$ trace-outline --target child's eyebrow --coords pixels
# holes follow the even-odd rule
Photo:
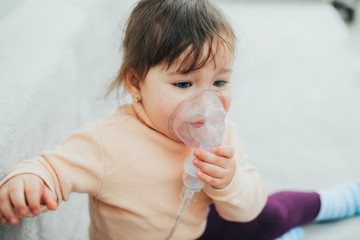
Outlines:
[[[171,76],[178,75],[184,75],[186,74],[180,71],[174,71],[167,74]]]
[[[187,76],[185,75],[190,75],[192,71],[187,73],[180,71],[172,71],[174,72],[169,72],[168,75],[170,76],[183,75]],[[230,73],[234,70],[230,69],[225,68],[227,69],[222,69],[218,71],[218,74],[221,74]]]
[[[223,69],[217,73],[220,73],[218,74],[230,73],[234,70],[231,69]]]

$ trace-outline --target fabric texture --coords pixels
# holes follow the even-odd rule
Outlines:
[[[304,231],[302,227],[296,227],[290,230],[279,238],[275,239],[278,240],[302,240],[304,237]]]
[[[133,105],[127,105],[120,107],[114,115],[85,125],[78,131],[74,132],[52,151],[44,152],[41,157],[25,161],[13,168],[8,176],[3,182],[18,174],[25,173],[32,173],[40,176],[56,195],[59,203],[64,200],[68,200],[71,192],[88,193],[91,220],[90,227],[90,239],[126,239],[130,236],[134,239],[160,239],[165,238],[175,221],[180,201],[179,195],[182,188],[183,161],[190,154],[192,149],[181,143],[172,140],[153,129],[152,125],[140,103]],[[228,121],[227,126],[227,134],[223,143],[235,145],[235,157],[238,162],[236,172],[232,181],[226,188],[218,190],[213,189],[209,186],[205,186],[196,203],[190,204],[173,239],[194,239],[200,236],[205,228],[210,203],[214,203],[223,218],[234,221],[250,221],[258,215],[266,202],[266,193],[262,182],[256,169],[248,163],[235,134],[234,126]]]
[[[212,205],[205,233],[197,240],[216,240],[220,239],[225,240],[267,240],[276,239],[296,227],[312,222],[319,212],[320,206],[320,196],[315,192],[304,192],[282,191],[270,195],[264,208],[258,217],[252,221],[245,223],[234,222],[225,220],[220,217]]]
[[[319,222],[336,220],[358,215],[360,211],[360,181],[356,181],[352,182],[349,182],[336,186],[332,188],[319,190],[319,193],[321,201],[321,206],[320,211],[318,215],[315,220]]]

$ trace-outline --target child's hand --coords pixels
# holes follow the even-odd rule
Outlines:
[[[44,203],[48,209],[53,210],[57,209],[57,203],[54,195],[50,190],[45,184],[41,178],[33,174],[21,174],[12,178],[1,187],[0,192],[0,219],[1,223],[5,224],[9,223],[14,226],[19,223],[19,216],[23,217],[27,215],[29,211],[29,207],[31,212],[34,215],[40,215],[40,204]],[[17,216],[14,210],[15,209],[18,215],[18,216]]]
[[[220,189],[224,188],[230,184],[235,173],[236,166],[236,162],[234,158],[234,148],[231,146],[220,146],[210,151],[212,152],[204,151],[206,150],[197,149],[193,152],[195,157],[193,162],[196,167],[200,169],[200,171],[197,171],[197,177],[204,182],[210,185],[215,189]]]

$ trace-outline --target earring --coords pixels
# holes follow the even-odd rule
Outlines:
[[[139,95],[137,95],[133,97],[133,101],[136,103],[141,102],[141,96]]]

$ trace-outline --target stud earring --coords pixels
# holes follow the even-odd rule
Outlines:
[[[136,103],[141,102],[141,96],[139,95],[137,95],[133,97],[133,101]]]

